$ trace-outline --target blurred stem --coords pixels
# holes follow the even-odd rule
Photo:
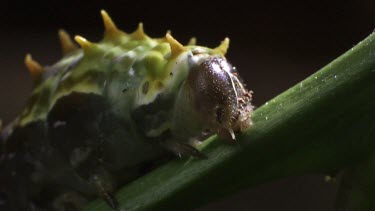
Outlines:
[[[375,144],[375,42],[375,35],[373,34],[340,57],[311,76],[273,99],[255,111],[253,116],[254,124],[246,133],[238,136],[238,145],[227,145],[213,137],[209,138],[204,144],[202,151],[208,156],[208,160],[184,159],[176,159],[122,188],[117,195],[123,208],[127,210],[186,210],[197,207],[219,197],[259,184],[287,176],[315,173],[331,173],[356,164],[373,152]],[[85,210],[110,210],[103,201],[94,201]]]
[[[337,200],[337,210],[348,211],[360,211],[375,210],[375,154],[373,153],[369,158],[365,160],[361,163],[351,166],[343,172],[340,185],[339,192]]]

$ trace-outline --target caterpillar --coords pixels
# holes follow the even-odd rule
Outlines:
[[[80,36],[74,36],[77,46],[65,31],[59,30],[59,36],[64,57],[52,65],[42,66],[27,53],[25,63],[34,80],[34,88],[28,101],[21,113],[16,119],[1,130],[0,143],[0,210],[79,210],[90,200],[101,196],[114,210],[121,210],[113,194],[118,188],[177,155],[201,158],[206,156],[195,148],[205,135],[216,134],[226,141],[234,141],[237,133],[243,132],[252,125],[251,116],[253,109],[251,102],[253,93],[247,90],[236,70],[225,58],[229,43],[228,37],[216,48],[197,46],[194,39],[184,46],[168,33],[163,38],[152,38],[145,34],[142,23],[132,34],[119,30],[108,14],[103,9],[101,13],[104,24],[104,38],[98,43],[91,42]]]

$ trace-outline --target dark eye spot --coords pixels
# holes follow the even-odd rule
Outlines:
[[[157,84],[158,89],[162,89],[164,86],[164,84],[163,83],[159,81]]]
[[[169,72],[171,73],[168,75],[173,76],[173,72]]]
[[[221,107],[217,107],[216,110],[216,120],[220,125],[223,121],[224,109]]]
[[[143,84],[142,88],[142,92],[143,94],[147,94],[147,93],[149,89],[149,82],[147,81]]]

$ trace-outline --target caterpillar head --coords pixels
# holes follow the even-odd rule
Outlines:
[[[217,48],[212,50],[198,52],[200,48],[193,48],[190,60],[186,78],[181,87],[176,101],[174,122],[173,122],[178,134],[184,134],[183,136],[188,137],[198,130],[203,128],[206,131],[217,134],[221,137],[227,140],[235,140],[235,132],[239,132],[243,131],[251,126],[251,116],[253,109],[251,102],[251,92],[247,91],[239,78],[236,69],[227,61],[222,53],[216,53],[217,49],[223,46],[223,44]],[[224,49],[226,51],[227,45]]]
[[[250,118],[252,110],[251,102],[251,94],[247,92],[238,78],[236,71],[225,59],[218,57],[208,57],[190,71],[186,82],[189,90],[194,109],[198,112],[201,119],[208,128],[223,138],[235,140],[234,132],[242,131],[250,126],[251,122]]]

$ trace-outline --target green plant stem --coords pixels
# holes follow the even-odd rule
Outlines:
[[[121,206],[127,210],[186,210],[197,207],[219,197],[282,177],[315,173],[328,173],[335,172],[348,166],[354,165],[372,152],[375,146],[375,35],[373,34],[337,59],[303,81],[273,99],[255,111],[253,115],[254,125],[245,133],[238,136],[238,143],[234,145],[228,145],[214,137],[209,138],[201,149],[209,158],[205,160],[189,159],[177,159],[172,161],[124,187],[117,193]],[[90,204],[85,210],[109,210],[103,201],[98,200]]]
[[[338,210],[343,211],[360,211],[375,210],[375,159],[375,155],[374,153],[367,159],[362,162],[352,166],[344,170],[341,179],[340,187],[336,205]]]

